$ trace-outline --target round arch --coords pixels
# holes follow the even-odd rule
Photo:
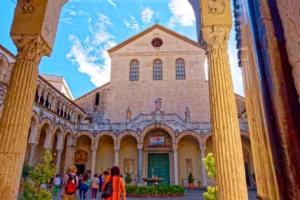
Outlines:
[[[113,132],[109,131],[102,131],[98,133],[95,138],[95,147],[97,150],[99,142],[101,138],[102,137],[106,135],[111,137],[114,141],[114,147],[116,147],[117,142],[117,138],[115,134]]]
[[[203,141],[203,145],[206,146],[206,143],[209,137],[212,137],[212,131],[210,131],[206,133],[205,134],[202,140]]]
[[[177,144],[178,144],[183,137],[187,136],[191,136],[197,140],[198,142],[199,148],[201,148],[202,141],[201,138],[200,134],[197,133],[192,131],[185,131],[181,133],[177,136],[176,140]]]
[[[57,134],[57,144],[56,149],[59,150],[63,149],[64,142],[63,144],[64,138],[64,129],[62,125],[63,124],[56,124],[54,128],[53,129],[52,145],[51,146],[53,145],[53,141],[56,134]]]
[[[140,141],[143,141],[145,136],[146,136],[148,132],[154,129],[160,129],[166,131],[170,136],[172,140],[172,144],[176,144],[176,140],[174,131],[168,126],[164,124],[152,124],[144,128],[140,135]]]
[[[52,141],[53,135],[53,131],[52,133],[53,127],[52,121],[48,118],[44,118],[41,122],[39,126],[38,131],[37,137],[36,139],[37,143],[39,143],[40,135],[42,130],[44,126],[48,126],[45,131],[46,131],[46,137],[44,145],[44,148],[51,148]]]
[[[131,136],[135,138],[138,144],[139,143],[141,142],[140,139],[139,135],[135,132],[131,131],[126,130],[128,131],[123,131],[117,138],[117,147],[120,147],[121,142],[123,138],[127,136]]]
[[[76,144],[78,140],[81,136],[87,136],[91,139],[92,147],[95,140],[94,136],[88,131],[79,131],[81,132],[77,132],[73,137],[73,146],[76,146]]]

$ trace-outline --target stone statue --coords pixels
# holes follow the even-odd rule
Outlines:
[[[161,112],[162,103],[162,99],[161,98],[157,98],[159,99],[155,100],[156,108],[155,109],[155,113],[157,111]]]
[[[130,108],[131,107],[128,107],[126,115],[126,120],[131,120],[131,113],[132,115]]]
[[[188,123],[190,120],[190,112],[187,106],[186,108],[185,115],[185,119]]]

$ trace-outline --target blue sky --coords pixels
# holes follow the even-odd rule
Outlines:
[[[110,59],[106,51],[109,48],[123,41],[154,24],[158,19],[160,24],[192,39],[197,41],[195,19],[193,11],[187,0],[69,0],[62,10],[55,45],[51,57],[43,57],[39,67],[39,73],[52,74],[64,76],[75,98],[84,94],[109,81],[110,75]],[[11,0],[4,0],[1,2],[0,15],[1,28],[0,31],[0,43],[13,53],[16,54],[16,49],[9,36],[10,28],[12,22],[15,5]],[[236,93],[243,95],[242,77],[241,72],[237,65],[237,60],[233,30],[230,35],[229,48],[229,53],[234,85]]]

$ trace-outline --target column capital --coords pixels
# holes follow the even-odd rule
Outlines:
[[[63,149],[58,149],[57,152],[59,154],[61,154],[63,151]]]
[[[202,38],[206,44],[206,50],[209,52],[217,49],[226,50],[228,49],[228,42],[229,38],[230,28],[231,27],[227,26],[213,25],[215,26],[201,28],[202,34]]]
[[[38,145],[36,143],[29,143],[31,149],[33,149]]]
[[[138,150],[142,150],[143,148],[143,143],[138,143],[137,146]]]
[[[34,62],[38,65],[42,56],[50,56],[51,52],[50,48],[44,40],[38,35],[11,35],[11,37],[13,41],[17,48],[18,52],[17,57],[18,59],[29,60]]]
[[[120,147],[114,147],[114,151],[119,151],[120,149]]]

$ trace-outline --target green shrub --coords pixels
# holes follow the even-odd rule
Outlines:
[[[31,170],[29,172],[29,176],[33,184],[29,182],[25,183],[24,186],[23,192],[21,197],[20,200],[52,200],[52,196],[51,192],[44,190],[40,189],[41,184],[45,184],[49,183],[51,179],[55,176],[55,172],[57,168],[57,167],[52,165],[51,163],[53,159],[52,154],[48,151],[47,150],[42,158],[41,157],[42,162],[41,164],[35,167]]]
[[[170,192],[170,186],[168,185],[157,185],[157,187],[158,193],[163,195],[171,193]]]
[[[125,181],[128,185],[129,184],[132,182],[131,174],[127,172],[125,177]]]
[[[215,163],[214,158],[212,153],[209,153],[206,158],[203,158],[203,161],[205,165],[207,172],[208,176],[213,180],[215,181],[216,174],[215,169]],[[207,193],[206,191],[203,195],[204,197],[204,200],[218,200],[218,190],[217,186],[212,187],[208,186],[207,189]]]
[[[125,186],[126,192],[128,194],[135,194],[137,187],[138,186]]]
[[[195,179],[194,178],[193,174],[190,172],[188,176],[188,183],[193,183]]]
[[[21,177],[25,179],[29,176],[29,172],[34,168],[26,164],[24,166],[23,164],[22,173]]]

